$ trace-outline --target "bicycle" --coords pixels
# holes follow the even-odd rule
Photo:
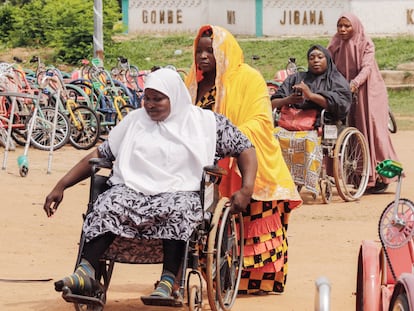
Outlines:
[[[117,66],[111,69],[111,75],[114,81],[118,81],[127,87],[131,92],[133,98],[134,106],[139,109],[142,105],[143,91],[143,79],[146,75],[146,73],[140,73],[138,67],[129,63],[127,58],[120,56],[118,60]]]
[[[100,128],[99,119],[96,113],[88,106],[89,98],[83,90],[77,86],[63,83],[64,82],[58,71],[54,69],[50,69],[46,71],[46,77],[49,81],[50,92],[48,92],[49,98],[49,105],[53,105],[58,104],[60,111],[66,114],[71,124],[71,129],[69,139],[70,144],[77,149],[87,150],[96,145],[100,135]],[[56,94],[59,89],[61,97],[59,101]]]
[[[92,64],[93,66],[89,72],[89,78],[92,85],[92,93],[97,95],[97,99],[94,105],[93,110],[97,112],[97,114],[101,116],[100,123],[106,130],[108,133],[112,126],[115,126],[118,122],[122,120],[125,115],[136,108],[130,101],[130,97],[124,88],[116,85],[109,72],[100,66],[100,59],[93,59]]]
[[[27,80],[24,79],[24,71],[14,68],[14,64],[3,63],[0,72],[0,77],[2,77],[0,101],[1,113],[1,119],[4,126],[8,129],[10,124],[10,135],[18,144],[23,146],[27,144],[27,130],[34,115],[32,132],[29,136],[32,145],[37,148],[43,150],[48,150],[51,142],[51,138],[54,134],[54,140],[53,148],[57,149],[63,146],[67,141],[69,133],[69,124],[67,119],[59,113],[57,115],[57,126],[56,131],[53,131],[50,122],[55,118],[54,108],[44,106],[44,102],[45,96],[42,89],[34,89],[29,86]]]
[[[376,171],[382,176],[389,178],[399,177],[398,178],[397,186],[394,200],[387,205],[380,218],[379,225],[379,236],[384,247],[397,248],[401,247],[411,239],[413,238],[414,232],[414,203],[408,199],[400,197],[401,192],[403,167],[401,163],[393,160],[384,160],[376,166]]]
[[[376,241],[362,241],[358,257],[357,287],[356,296],[356,311],[369,310],[409,310],[413,302],[414,276],[413,271],[414,255],[414,204],[411,200],[401,197],[403,170],[402,163],[388,159],[379,163],[376,167],[378,174],[387,178],[398,178],[394,200],[386,206],[379,219],[378,230],[381,246],[379,250]]]

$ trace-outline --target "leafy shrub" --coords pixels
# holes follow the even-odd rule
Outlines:
[[[90,0],[62,0],[58,1],[50,0],[33,0],[27,3],[23,3],[20,7],[3,4],[0,8],[0,30],[2,34],[0,41],[14,47],[22,47],[26,46],[35,47],[40,47],[45,46],[54,48],[55,53],[54,60],[74,64],[79,63],[79,60],[85,58],[91,58],[93,51],[94,20],[93,5],[94,1]],[[114,30],[114,26],[120,18],[120,10],[118,0],[103,0],[103,34],[105,44],[111,41]]]

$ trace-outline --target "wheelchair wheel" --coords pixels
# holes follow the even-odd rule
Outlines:
[[[220,200],[215,209],[208,238],[206,277],[208,297],[209,303],[212,311],[229,311],[234,303],[236,298],[241,277],[242,267],[244,233],[241,213],[234,216],[230,211],[230,206],[225,203],[229,202],[226,197]],[[236,225],[236,218],[240,223]]]
[[[327,179],[323,179],[319,181],[321,197],[324,204],[329,204],[332,198],[332,186],[331,182]]]
[[[189,291],[188,303],[189,311],[201,311],[202,309],[202,296],[201,287],[196,285],[192,285]]]
[[[397,131],[397,125],[395,117],[391,110],[389,110],[388,117],[388,128],[391,134],[392,133],[396,133]]]
[[[369,176],[369,153],[367,143],[364,137],[360,131],[352,127],[348,127],[343,130],[337,139],[334,150],[333,167],[333,173],[337,190],[342,199],[346,201],[353,201],[359,199],[365,192]]]

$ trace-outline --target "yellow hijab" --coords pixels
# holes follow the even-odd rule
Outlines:
[[[241,48],[232,34],[223,28],[211,25],[205,25],[200,28],[197,36],[194,41],[194,60],[186,79],[186,84],[189,89],[193,104],[195,103],[197,93],[198,77],[195,61],[195,51],[202,33],[209,28],[213,30],[212,38],[213,50],[216,61],[216,79],[215,83],[217,92],[215,106],[215,112],[223,114],[245,134],[255,146],[258,160],[258,170],[253,197],[254,199],[265,201],[285,199],[293,199],[301,201],[289,171],[284,161],[279,144],[273,134],[273,124],[270,99],[265,81],[260,73],[255,69],[244,63],[244,56]],[[228,169],[237,172],[237,164],[230,160]],[[227,196],[232,193],[222,194]]]

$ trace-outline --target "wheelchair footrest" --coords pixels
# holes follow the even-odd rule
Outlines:
[[[66,302],[82,304],[93,306],[98,306],[103,307],[105,306],[105,302],[100,299],[96,297],[87,296],[75,294],[74,295],[68,287],[65,287],[62,292],[62,297]]]
[[[142,302],[146,305],[163,306],[180,307],[184,306],[183,305],[183,301],[178,296],[177,298],[172,296],[168,297],[154,296],[148,295],[150,296],[141,296],[141,298]]]

